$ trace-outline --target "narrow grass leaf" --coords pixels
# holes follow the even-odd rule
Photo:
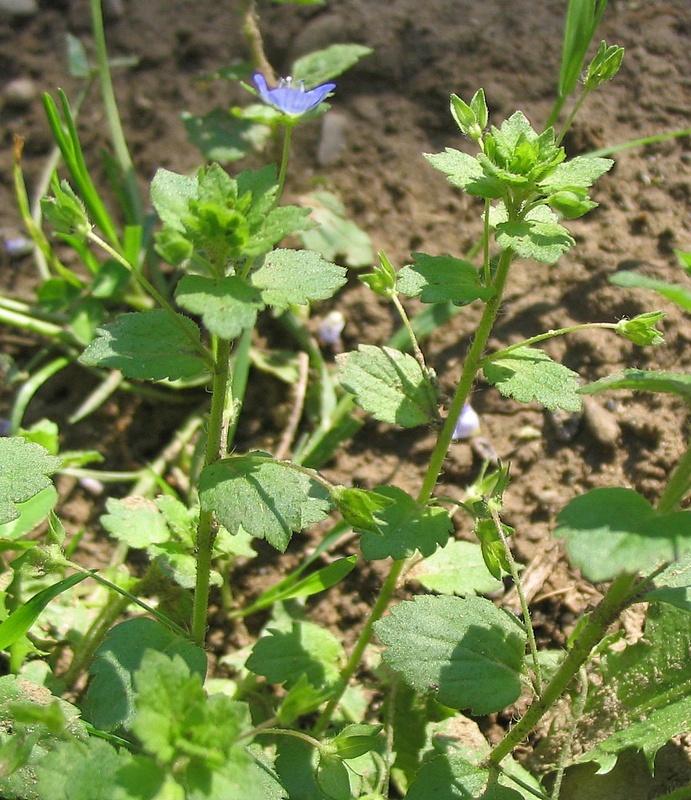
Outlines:
[[[88,575],[78,573],[56,583],[38,593],[11,614],[0,626],[0,650],[5,650],[27,633],[45,607],[55,598],[68,589],[83,581]]]

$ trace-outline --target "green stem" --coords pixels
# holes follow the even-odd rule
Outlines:
[[[194,595],[192,622],[192,634],[194,639],[200,646],[204,645],[206,631],[210,585],[210,577],[213,545],[216,533],[216,525],[213,511],[201,509],[197,532],[196,551],[196,579]],[[225,414],[230,374],[230,341],[223,339],[215,338],[215,364],[210,412],[207,431],[204,466],[208,466],[218,459],[222,446]]]
[[[513,257],[512,250],[504,250],[500,256],[493,286],[495,293],[486,304],[473,341],[465,361],[458,386],[429,462],[428,468],[418,498],[419,503],[424,503],[429,500],[440,475],[452,437],[453,431],[464,404],[468,398],[482,359],[487,342],[494,325],[502,300],[504,289]]]
[[[278,186],[274,206],[278,206],[284,187],[286,179],[289,160],[293,125],[291,124],[284,124],[285,130],[283,149],[279,173],[278,182]]]
[[[662,514],[667,514],[674,511],[691,490],[691,446],[688,446],[680,461],[677,465],[657,505],[657,511]]]
[[[548,331],[525,340],[493,353],[487,359],[491,361],[503,358],[508,354],[517,349],[530,346],[541,341],[583,330],[596,329],[602,329],[617,330],[617,323],[586,323]]]
[[[562,127],[561,131],[557,137],[556,142],[557,146],[561,145],[564,137],[568,131],[576,116],[585,101],[591,90],[584,89],[568,116]]]
[[[494,283],[495,294],[486,305],[475,337],[465,362],[460,382],[434,449],[427,472],[417,499],[422,505],[430,499],[442,469],[458,416],[469,394],[500,307],[503,293],[513,256],[512,250],[505,250],[500,256]],[[331,698],[319,718],[314,730],[315,735],[322,733],[326,728],[351,678],[358,666],[361,658],[373,635],[374,625],[383,615],[390,603],[407,560],[395,561],[390,572],[381,589],[376,602],[363,628]]]
[[[574,642],[564,661],[545,688],[541,696],[535,699],[524,715],[492,752],[489,757],[489,764],[496,766],[518,746],[530,733],[538,722],[561,696],[590,655],[594,647],[601,641],[610,625],[618,618],[621,612],[638,592],[637,576],[623,575],[614,580],[603,599],[593,611],[581,632]]]
[[[405,559],[394,562],[390,571],[383,585],[376,602],[364,626],[348,661],[341,673],[338,683],[329,701],[320,716],[313,730],[314,735],[317,736],[324,732],[346,689],[350,679],[358,667],[363,654],[373,635],[373,626],[382,616],[387,609],[397,585],[398,579],[406,563]]]
[[[536,696],[540,696],[542,689],[542,673],[538,656],[538,650],[528,604],[523,589],[519,572],[500,519],[498,512],[492,508],[492,517],[498,535],[502,542],[512,578],[517,591],[523,617],[523,623],[528,639],[528,643],[533,663],[533,674],[531,681]]]
[[[410,339],[414,355],[420,366],[425,376],[429,374],[423,354],[420,348],[412,325],[405,309],[402,304],[398,296],[395,292],[391,295],[391,299],[401,319],[404,327]]]
[[[116,156],[123,174],[125,188],[129,204],[130,222],[134,224],[142,224],[144,217],[143,205],[136,179],[133,163],[130,155],[120,117],[114,91],[106,46],[102,6],[101,0],[91,0],[91,14],[95,48],[102,94],[107,119]]]

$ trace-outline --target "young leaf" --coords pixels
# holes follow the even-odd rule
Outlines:
[[[558,165],[538,185],[540,190],[546,194],[550,194],[562,191],[572,191],[576,189],[588,189],[592,184],[612,167],[614,163],[611,159],[587,156],[578,156]]]
[[[305,305],[311,301],[329,299],[346,281],[346,269],[324,260],[319,254],[305,250],[295,250],[277,249],[266,256],[261,266],[250,275],[251,284],[260,291],[262,300],[268,305],[286,309],[291,305]]]
[[[436,154],[425,154],[425,157],[433,167],[446,174],[450,183],[463,189],[472,195],[490,199],[499,199],[505,194],[505,185],[500,179],[485,175],[483,168],[476,158],[457,150],[447,147],[444,153]]]
[[[117,800],[118,773],[121,768],[127,765],[132,757],[125,748],[118,750],[106,741],[95,737],[91,737],[84,742],[65,741],[60,743],[40,760],[36,766],[37,790],[39,798],[99,798],[99,800]]]
[[[493,288],[482,286],[477,269],[471,263],[449,256],[431,256],[420,253],[413,253],[414,264],[403,267],[397,275],[396,286],[399,292],[410,297],[419,297],[423,303],[439,303],[450,301],[459,306],[466,305],[477,299],[488,300],[493,294]]]
[[[296,470],[287,464],[275,461],[269,454],[254,452],[244,456],[233,457],[216,462],[202,471],[199,484],[201,508],[215,512],[222,525],[234,534],[241,527],[255,538],[264,538],[283,553],[291,538],[292,534],[324,519],[331,508],[328,491],[303,471]]]
[[[553,215],[551,211],[544,206],[537,206],[523,221],[508,221],[497,224],[495,238],[503,250],[512,250],[518,257],[531,259],[540,263],[552,264],[557,262],[561,256],[575,245],[575,241],[567,229],[552,219],[544,219],[546,211]]]
[[[410,557],[418,550],[425,556],[431,555],[437,548],[446,544],[453,525],[446,511],[442,507],[421,505],[403,490],[393,486],[384,486],[378,488],[374,493],[392,502],[379,511],[372,513],[379,532],[364,532],[360,544],[363,555],[367,560],[376,560],[391,557],[397,560]]]
[[[89,344],[78,360],[89,366],[97,366],[119,369],[129,378],[146,380],[189,379],[204,373],[205,365],[193,343],[200,343],[199,329],[193,321],[180,315],[172,315],[160,308],[143,312],[122,314],[113,322],[98,329],[96,339]]]
[[[461,596],[490,593],[502,589],[502,582],[490,574],[485,564],[480,545],[474,542],[452,540],[415,566],[406,576],[416,580],[428,590],[444,594],[453,594]]]
[[[206,329],[224,339],[231,340],[239,336],[243,330],[253,328],[255,324],[258,312],[265,307],[258,290],[236,276],[213,279],[197,275],[185,275],[178,283],[175,292],[176,299],[179,305],[186,310],[200,315]]]
[[[670,514],[658,514],[646,499],[634,491],[626,488],[615,487],[595,489],[573,499],[558,515],[555,536],[566,539],[568,556],[572,564],[580,569],[587,579],[596,582],[609,580],[622,573],[634,574],[652,569],[661,562],[670,562],[691,549],[691,512],[677,512]]]
[[[489,383],[495,385],[503,395],[525,403],[536,401],[549,410],[561,409],[572,412],[580,411],[581,401],[578,395],[577,373],[554,361],[545,353],[539,349],[523,346],[495,359],[490,357],[483,362],[483,371]]]
[[[0,437],[0,525],[18,518],[21,514],[17,504],[27,501],[52,484],[48,476],[59,468],[62,462],[60,458],[51,455],[40,445],[26,441],[23,437]]]
[[[356,402],[378,420],[407,427],[433,423],[437,418],[437,402],[436,391],[418,363],[413,357],[392,348],[369,345],[360,345],[358,351],[341,355],[337,359],[340,369],[340,379],[343,386],[355,396]]]
[[[269,682],[276,684],[285,684],[290,687],[296,684],[302,676],[306,676],[312,686],[319,688],[332,684],[338,679],[339,671],[345,660],[345,652],[341,643],[330,631],[308,622],[294,622],[290,631],[269,630],[269,635],[260,638],[254,646],[251,654],[246,663],[247,668],[256,674],[265,676]]]
[[[484,598],[470,597],[463,599],[455,597],[422,595],[393,607],[391,614],[375,624],[376,633],[387,647],[382,658],[392,668],[402,674],[405,681],[418,691],[433,693],[441,703],[455,709],[472,709],[474,714],[481,715],[501,710],[519,698],[526,639],[525,631],[517,619]]]
[[[160,168],[155,174],[151,184],[150,194],[152,203],[162,222],[168,227],[180,233],[186,231],[182,220],[189,215],[189,202],[198,196],[199,188],[199,181],[197,177],[191,177],[179,174]]]
[[[382,530],[376,518],[386,507],[393,504],[394,500],[375,491],[369,491],[357,488],[349,488],[341,486],[335,486],[331,493],[333,500],[344,521],[353,527],[357,532],[366,532],[381,534]]]
[[[618,371],[579,389],[579,394],[594,394],[605,390],[628,389],[635,391],[643,391],[660,392],[676,394],[687,400],[691,397],[691,375],[684,373],[678,373],[635,369],[631,368]]]
[[[133,677],[142,664],[145,655],[148,650],[154,650],[181,657],[201,682],[206,674],[207,662],[204,651],[151,619],[142,617],[128,620],[117,625],[109,631],[103,643],[98,649],[90,671],[92,678],[86,698],[86,710],[93,724],[101,730],[111,731],[117,728],[130,726],[135,708],[135,695]]]

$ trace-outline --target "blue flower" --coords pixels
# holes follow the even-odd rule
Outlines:
[[[480,425],[479,417],[470,404],[466,402],[463,407],[455,426],[452,436],[452,440],[456,441],[471,438],[479,431]]]
[[[326,83],[307,91],[303,82],[301,80],[298,87],[293,86],[291,78],[281,79],[278,87],[269,90],[265,77],[260,73],[255,73],[253,79],[262,100],[269,105],[287,115],[294,116],[300,116],[316,108],[337,86],[333,83]]]

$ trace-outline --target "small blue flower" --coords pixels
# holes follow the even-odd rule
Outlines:
[[[280,79],[279,86],[273,89],[269,89],[265,77],[260,73],[255,73],[253,79],[260,97],[264,102],[287,115],[294,116],[300,116],[316,108],[337,86],[333,83],[326,83],[307,91],[303,82],[301,80],[298,87],[293,86],[291,78]]]
[[[452,436],[452,440],[456,441],[471,438],[480,430],[480,421],[478,415],[469,403],[465,403],[457,421]]]

